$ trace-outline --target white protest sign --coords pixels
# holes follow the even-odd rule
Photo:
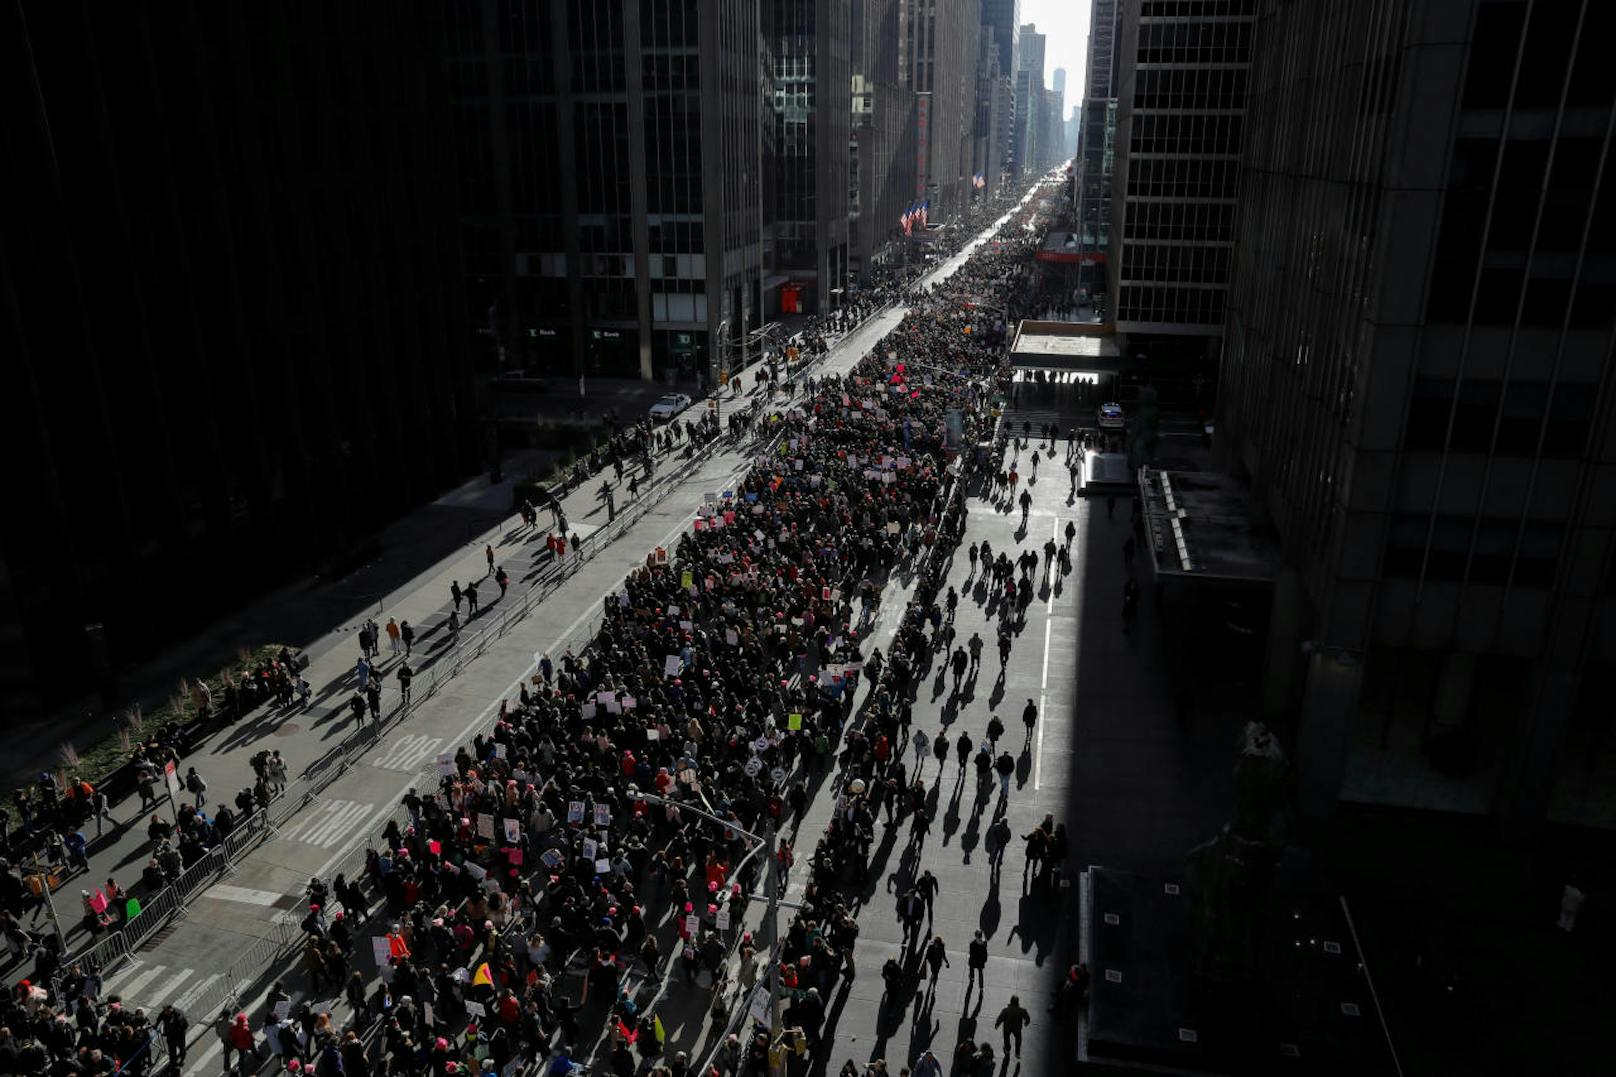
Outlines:
[[[517,843],[520,839],[520,825],[518,820],[512,819],[506,819],[504,822],[504,829],[506,840],[511,843]]]
[[[748,1009],[749,1016],[757,1022],[767,1024],[769,1020],[769,999],[767,986],[759,985],[754,991]]]
[[[609,805],[603,804],[595,804],[593,814],[594,823],[599,826],[609,826],[611,822],[611,813]]]

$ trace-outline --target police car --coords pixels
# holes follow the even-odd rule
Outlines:
[[[1098,410],[1098,425],[1103,429],[1123,429],[1125,425],[1125,418],[1122,406],[1114,402],[1108,402],[1100,406]]]

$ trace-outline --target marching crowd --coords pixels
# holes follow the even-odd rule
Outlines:
[[[324,1009],[274,988],[259,1013],[220,1012],[212,1028],[228,1066],[255,1073],[271,1053],[283,1072],[416,1077],[501,1071],[515,1059],[551,1059],[555,1073],[588,1054],[596,1072],[694,1074],[698,1061],[669,1050],[657,1006],[666,985],[700,984],[729,1026],[711,1061],[715,1073],[761,1077],[779,1046],[747,1017],[752,993],[773,971],[786,1024],[803,1030],[799,1053],[819,1052],[827,998],[851,975],[876,816],[897,784],[912,792],[892,749],[907,722],[919,629],[938,597],[941,557],[963,534],[962,484],[1002,370],[1005,321],[1018,313],[1029,240],[1022,215],[944,284],[920,293],[898,327],[847,375],[814,378],[763,417],[764,451],[669,550],[656,549],[603,603],[601,627],[587,645],[547,656],[489,731],[440,761],[437,787],[412,791],[354,879],[310,880],[303,960],[313,999],[342,995],[355,1013],[345,1028]],[[0,1073],[155,1073],[158,1032],[176,1069],[185,1056],[184,1014],[131,1011],[72,966],[55,986],[45,978],[20,983],[0,1005]],[[807,886],[774,959],[741,925],[745,902],[762,891],[769,871],[792,871],[801,841]],[[889,660],[868,639],[885,583],[901,566],[916,572],[914,594]],[[232,824],[228,805],[206,815],[200,794],[170,835],[181,864]],[[813,794],[828,780],[837,799],[829,826],[808,845],[798,831]],[[771,864],[756,839],[767,831],[779,837]],[[276,770],[267,758],[259,782],[273,795]]]

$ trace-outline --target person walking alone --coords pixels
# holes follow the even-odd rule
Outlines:
[[[195,807],[199,811],[204,807],[206,800],[206,793],[207,785],[205,781],[199,774],[193,765],[188,770],[185,780],[185,786],[188,792],[192,793],[195,798]]]
[[[1008,1058],[1012,1037],[1015,1043],[1015,1054],[1018,1059],[1021,1055],[1023,1029],[1030,1023],[1031,1017],[1029,1012],[1019,1004],[1019,996],[1012,995],[1007,1006],[1000,1012],[995,1021],[995,1026],[1002,1029],[1004,1055]]]
[[[394,618],[390,617],[385,629],[389,640],[390,648],[391,653],[397,655],[400,651],[400,627]]]
[[[401,623],[400,628],[400,637],[404,645],[404,652],[407,657],[411,655],[413,642],[415,637],[415,631],[407,620]]]
[[[485,577],[493,575],[495,567],[495,555],[491,543],[485,546],[485,555],[487,566]]]
[[[925,756],[930,743],[930,739],[924,730],[916,730],[912,740],[913,748],[916,760],[915,767],[915,774],[918,779],[923,770]]]
[[[985,992],[985,967],[988,955],[988,948],[982,931],[978,929],[968,947],[968,972],[967,997],[972,986],[979,984]]]

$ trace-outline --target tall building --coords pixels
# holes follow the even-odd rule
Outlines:
[[[1083,101],[1074,115],[1074,188],[1080,258],[1078,285],[1094,294],[1108,291],[1106,264],[1109,255],[1117,108],[1115,78],[1120,37],[1118,32],[1119,0],[1092,0],[1086,55],[1086,75]]]
[[[1038,140],[1042,126],[1040,119],[1044,86],[1045,35],[1037,32],[1035,23],[1020,26],[1015,81],[1015,94],[1017,109],[1013,152],[1018,175],[1025,178],[1039,171],[1039,153]]]
[[[1039,127],[1038,147],[1040,170],[1047,171],[1065,163],[1067,159],[1064,155],[1064,126],[1060,106],[1060,96],[1052,89],[1046,88],[1041,95],[1040,110],[1038,117]]]
[[[1054,159],[1058,161],[1066,159],[1070,152],[1065,140],[1065,96],[1067,73],[1065,67],[1056,67],[1051,75],[1051,97],[1053,104],[1051,124],[1055,126],[1056,135],[1051,141]]]
[[[900,218],[916,196],[917,99],[909,87],[901,57],[903,0],[852,0],[850,44],[853,89],[850,175],[853,203],[849,228],[850,271],[853,278],[896,255],[903,236]]]
[[[929,218],[934,224],[955,217],[968,206],[972,193],[972,145],[976,119],[977,51],[980,16],[979,0],[904,0],[905,47],[902,54],[910,86],[917,97],[917,198],[930,202]]]
[[[1012,83],[998,63],[1003,51],[999,48],[993,27],[982,24],[979,36],[978,61],[973,148],[973,175],[981,178],[980,192],[987,196],[999,188],[1008,151],[1013,97]]]
[[[1020,0],[980,0],[980,24],[992,30],[997,51],[998,69],[1002,76],[1013,78],[1019,56]]]
[[[1278,583],[1269,647],[1267,709],[1293,715],[1301,806],[1324,815],[1341,799],[1494,815],[1509,830],[1527,833],[1545,821],[1616,827],[1616,713],[1607,694],[1616,665],[1616,504],[1616,192],[1611,181],[1616,68],[1603,53],[1616,22],[1608,4],[1481,0],[1321,7],[1260,0],[1239,206],[1239,263],[1231,289],[1215,437],[1280,535],[1289,569]]]
[[[773,0],[770,39],[772,43],[774,132],[770,176],[774,204],[774,272],[780,283],[781,308],[790,313],[829,309],[848,284],[849,143],[851,114],[849,36],[851,11],[848,0]]]
[[[581,374],[666,379],[712,375],[740,361],[752,332],[780,302],[784,275],[772,275],[774,222],[780,210],[770,176],[779,131],[773,90],[775,42],[766,32],[777,6],[749,0],[642,0],[621,4],[554,4],[460,0],[444,8],[471,309],[506,346],[509,362],[567,382]],[[815,131],[813,167],[834,167]],[[848,99],[828,82],[823,90],[828,105]]]
[[[89,6],[21,0],[0,13],[5,150],[0,163],[11,210],[0,233],[0,341],[9,381],[0,435],[11,491],[0,539],[0,708],[8,716],[40,714],[67,692],[81,692],[260,592],[310,572],[478,466],[448,115],[435,17],[375,0],[334,5],[164,4]]]
[[[1256,0],[1124,0],[1117,72],[1117,110],[1109,268],[1116,323],[1125,355],[1215,357],[1222,331],[1234,242],[1236,185],[1245,120],[1246,86]]]

